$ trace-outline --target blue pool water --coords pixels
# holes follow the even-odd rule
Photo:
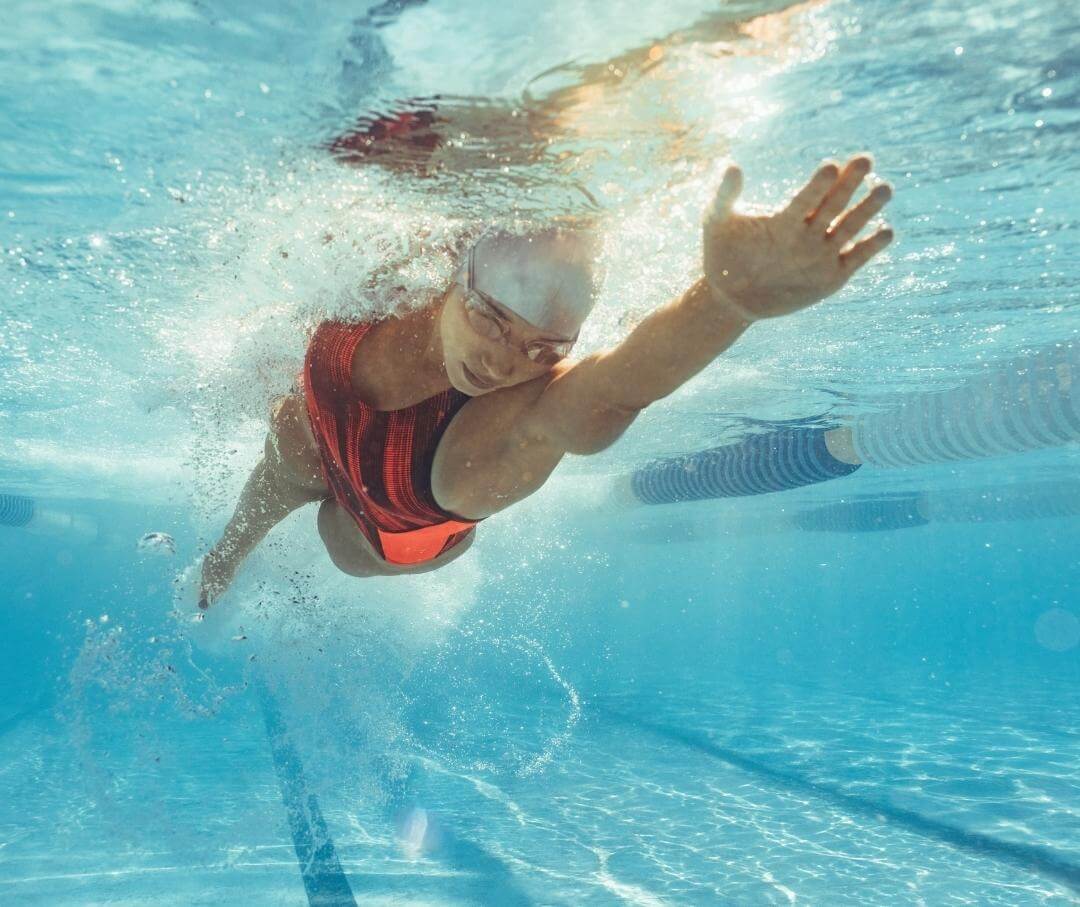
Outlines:
[[[1066,2],[674,2],[424,3],[8,0],[0,44],[0,870],[3,904],[974,904],[1070,904],[1080,897],[1080,432],[1065,438],[1080,381],[1080,76],[1080,11]],[[833,301],[784,320],[756,326],[698,379],[648,411],[609,452],[568,461],[537,497],[486,522],[469,554],[433,575],[359,581],[337,573],[320,547],[310,507],[278,527],[207,622],[193,623],[193,562],[216,539],[264,440],[269,402],[292,384],[310,328],[324,315],[373,311],[405,290],[439,289],[450,272],[455,239],[490,221],[594,212],[604,223],[605,291],[581,344],[598,350],[693,279],[700,211],[726,159],[743,164],[748,203],[778,204],[821,159],[865,149],[894,189],[895,244]],[[631,507],[618,492],[628,476],[779,429],[884,424],[913,439],[912,413],[936,413],[930,451],[978,448],[995,431],[1022,441],[984,457],[907,456],[907,466],[868,462],[850,476],[775,494]],[[347,162],[330,147],[374,118],[430,105],[449,121],[435,151],[407,143]],[[1055,405],[1023,378],[1048,361]],[[170,534],[175,545],[140,541],[148,531]]]

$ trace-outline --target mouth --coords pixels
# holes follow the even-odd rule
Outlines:
[[[477,375],[463,362],[462,369],[467,380],[475,387],[481,390],[490,390],[496,386],[493,382],[482,379]]]

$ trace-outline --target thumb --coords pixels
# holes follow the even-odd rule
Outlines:
[[[741,170],[738,166],[733,164],[726,169],[719,187],[708,212],[708,217],[720,219],[725,218],[731,211],[742,190],[743,184],[743,175]]]

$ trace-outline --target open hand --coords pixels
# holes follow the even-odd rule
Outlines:
[[[877,186],[856,205],[847,206],[873,165],[868,155],[856,155],[843,168],[826,161],[785,209],[770,215],[739,214],[732,210],[742,188],[742,172],[734,165],[726,171],[704,225],[704,272],[715,300],[748,321],[784,315],[808,307],[840,289],[852,275],[891,241],[894,233],[886,226],[860,241],[857,236],[891,198],[891,188],[885,184]]]

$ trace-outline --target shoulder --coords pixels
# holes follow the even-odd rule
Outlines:
[[[433,495],[444,509],[476,518],[489,516],[530,494],[544,482],[561,457],[561,452],[532,430],[531,414],[553,377],[550,373],[536,379],[470,399],[451,421],[436,450],[431,476]]]
[[[361,323],[329,320],[318,324],[309,341],[305,357],[305,373],[315,389],[322,394],[337,398],[351,396],[353,371],[356,350],[370,329],[371,323]]]
[[[350,350],[350,371],[352,392],[357,399],[377,410],[397,410],[416,402],[416,376],[410,352],[416,345],[412,338],[416,326],[409,318],[394,315],[373,320],[355,326],[356,340]]]
[[[531,413],[553,386],[575,366],[575,362],[565,360],[558,363],[547,372],[531,380],[474,399],[471,404],[479,404],[492,415],[500,415],[504,420],[519,421],[522,428],[525,424],[524,419]]]
[[[350,351],[350,367],[351,387],[355,396],[365,403],[379,410],[381,392],[385,392],[388,377],[385,358],[382,354],[384,345],[382,341],[388,327],[392,328],[392,321],[383,319],[358,323],[353,326],[355,339]]]
[[[495,452],[508,447],[517,447],[530,440],[532,416],[548,387],[572,366],[560,364],[550,371],[534,379],[470,399],[464,404],[447,429],[444,442],[449,447],[467,448],[474,453],[480,448]]]
[[[542,396],[551,379],[548,374],[510,387],[503,388],[470,399],[465,403],[455,419],[453,427],[469,434],[482,430],[488,441],[507,437],[510,431]]]

